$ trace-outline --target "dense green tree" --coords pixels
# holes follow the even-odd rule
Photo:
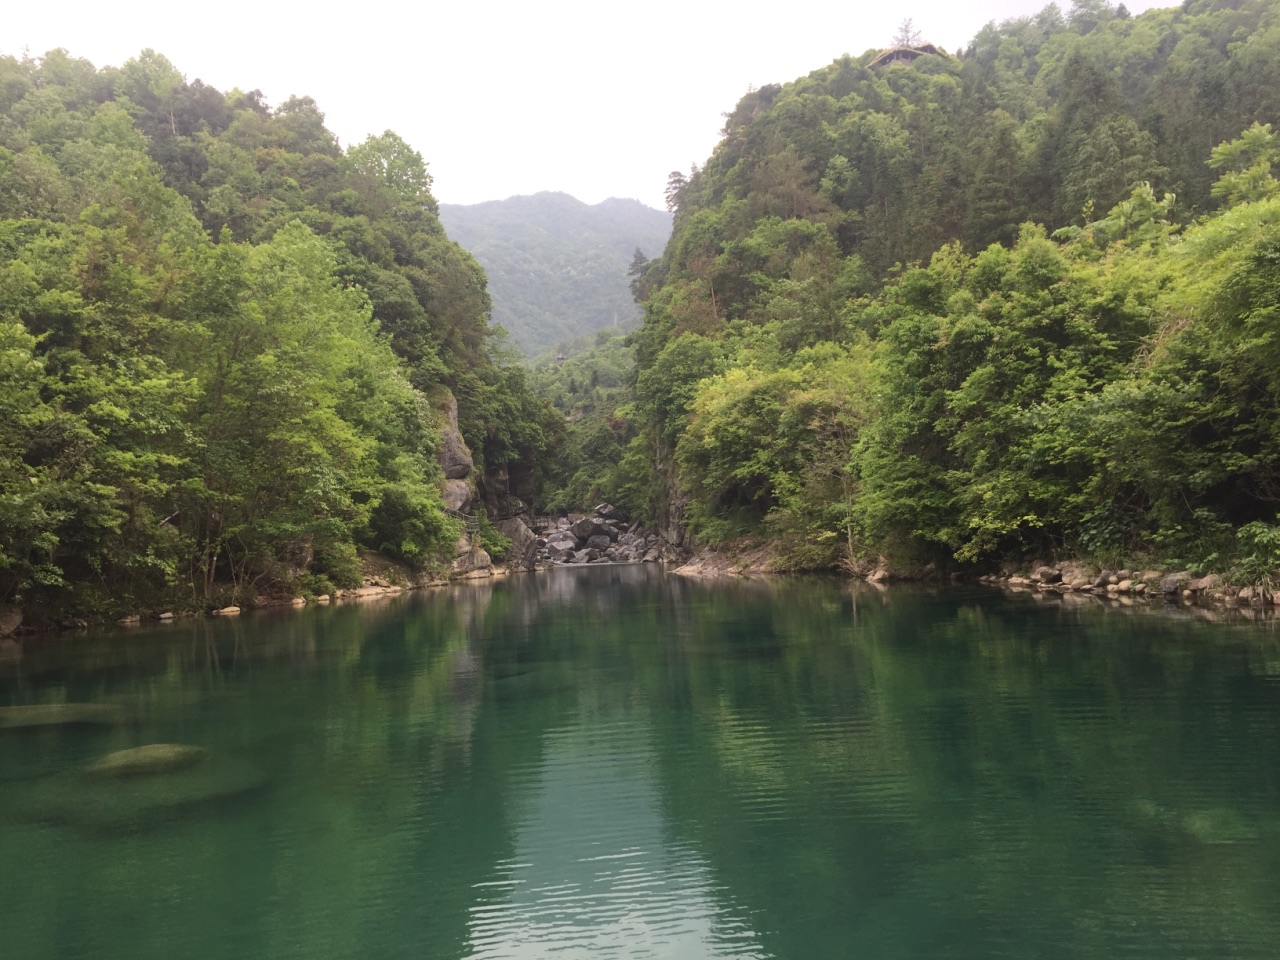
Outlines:
[[[792,83],[748,93],[728,117],[722,141],[702,168],[671,181],[678,206],[672,242],[645,272],[645,326],[634,335],[636,436],[646,438],[654,471],[651,488],[682,493],[653,501],[712,541],[749,530],[771,536],[781,551],[814,563],[881,553],[907,564],[989,563],[1007,555],[1087,552],[1114,562],[1144,558],[1255,572],[1277,538],[1274,363],[1276,143],[1269,124],[1279,110],[1268,53],[1280,40],[1274,2],[1198,3],[1131,16],[1103,1],[1080,0],[1064,18],[1058,9],[984,28],[965,51],[872,68],[875,53],[843,58]],[[783,548],[787,541],[839,545],[840,552]]]
[[[0,595],[54,611],[122,611],[184,602],[196,606],[273,590],[327,590],[359,578],[358,549],[373,549],[422,567],[440,563],[456,541],[456,524],[442,511],[437,415],[429,402],[454,389],[469,439],[486,465],[535,478],[558,424],[496,344],[483,273],[472,258],[447,238],[436,216],[426,163],[390,130],[342,153],[312,99],[298,96],[272,110],[257,92],[225,94],[185,77],[162,55],[148,50],[119,68],[97,69],[58,50],[38,59],[0,57],[0,399],[4,423],[0,428]]]

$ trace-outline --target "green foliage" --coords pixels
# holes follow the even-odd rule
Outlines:
[[[847,467],[848,452],[868,411],[869,350],[825,344],[799,352],[790,365],[770,372],[748,364],[702,382],[691,408],[692,417],[675,451],[682,483],[692,498],[689,514],[692,529],[713,540],[753,531],[763,524],[782,541],[787,561],[801,567],[829,566],[846,555],[852,541],[851,514],[855,485]]]
[[[1272,163],[1280,158],[1280,140],[1273,132],[1270,124],[1254,123],[1241,137],[1218,146],[1212,151],[1208,166],[1222,171],[1212,189],[1212,194],[1232,204],[1248,201],[1263,200],[1275,195],[1280,186],[1272,173]]]
[[[1274,594],[1280,572],[1280,526],[1254,520],[1238,529],[1236,535],[1240,557],[1235,566],[1235,574],[1249,584],[1262,587],[1270,594]]]
[[[647,518],[652,514],[654,501],[652,457],[647,437],[637,430],[633,391],[628,387],[633,375],[632,352],[623,336],[613,331],[600,331],[592,337],[590,345],[569,356],[544,356],[536,361],[530,376],[538,393],[565,414],[565,430],[557,441],[555,463],[546,476],[538,506],[550,511],[567,511],[589,508],[606,499],[636,518]]]
[[[502,560],[511,546],[510,538],[501,533],[492,523],[485,514],[480,514],[477,518],[477,527],[471,539],[472,544],[488,552],[493,559]]]
[[[847,57],[792,83],[751,92],[728,117],[724,138],[704,167],[672,179],[676,228],[664,255],[644,267],[645,326],[634,334],[636,436],[648,436],[656,489],[683,491],[670,509],[705,540],[764,531],[799,565],[823,565],[862,554],[887,554],[900,564],[977,564],[1012,555],[1084,552],[1109,559],[1157,555],[1199,566],[1272,561],[1255,533],[1274,524],[1280,488],[1280,356],[1275,338],[1280,311],[1280,247],[1272,119],[1280,105],[1265,52],[1280,49],[1280,23],[1263,0],[1227,5],[1191,4],[1130,17],[1097,2],[986,27],[959,57],[923,56],[908,66],[869,67],[872,56]]]
[[[423,158],[390,130],[342,153],[313,100],[295,97],[271,111],[256,93],[227,95],[185,78],[164,57],[148,50],[119,69],[102,70],[56,51],[39,60],[0,58],[0,434],[0,596],[74,609],[120,611],[186,598],[194,606],[276,589],[320,591],[359,583],[362,547],[421,567],[438,564],[458,537],[457,522],[444,515],[436,450],[440,438],[426,397],[454,389],[468,434],[485,461],[534,473],[558,422],[495,348],[484,277],[473,259],[443,234]]]

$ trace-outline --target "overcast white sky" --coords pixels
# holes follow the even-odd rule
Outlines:
[[[164,0],[53,0],[8,4],[0,26],[0,53],[38,55],[59,46],[100,66],[120,64],[147,47],[166,55],[191,81],[198,78],[220,90],[260,88],[273,105],[293,94],[313,96],[345,146],[390,127],[422,152],[434,177],[434,193],[442,202],[467,203],[556,189],[593,203],[610,196],[631,197],[660,208],[668,172],[704,162],[717,141],[722,117],[750,87],[792,80],[841,56],[887,45],[903,18],[910,17],[925,39],[951,50],[963,47],[986,22],[1036,12],[1042,0],[917,0],[913,3],[799,0],[716,2],[574,0],[388,3],[328,4],[238,0],[188,5]],[[1170,4],[1171,0],[1125,0],[1132,13]]]

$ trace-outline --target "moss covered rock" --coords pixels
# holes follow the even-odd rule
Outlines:
[[[53,703],[0,707],[0,730],[63,725],[90,724],[112,725],[122,723],[125,718],[123,709],[117,704],[88,703]]]
[[[167,773],[193,766],[207,759],[207,751],[203,748],[191,745],[167,743],[155,743],[111,753],[85,768],[89,775],[103,777],[125,777],[153,775]]]

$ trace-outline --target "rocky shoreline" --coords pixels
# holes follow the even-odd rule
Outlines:
[[[978,577],[979,581],[993,584],[1012,590],[1028,590],[1138,600],[1184,601],[1189,603],[1262,608],[1280,605],[1280,595],[1257,585],[1235,585],[1217,573],[1204,574],[1191,570],[1173,572],[1158,570],[1104,569],[1077,560],[1054,565],[1042,564],[1021,570],[1005,569],[1001,573]]]

